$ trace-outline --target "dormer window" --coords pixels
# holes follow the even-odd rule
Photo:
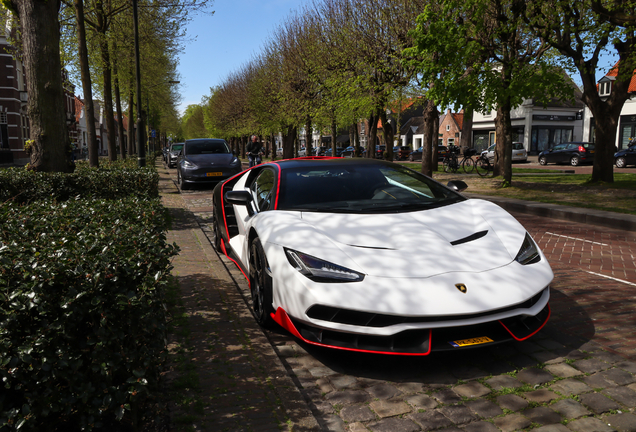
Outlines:
[[[609,96],[611,91],[611,83],[610,81],[606,81],[604,82],[600,82],[599,85],[599,95],[602,96]]]

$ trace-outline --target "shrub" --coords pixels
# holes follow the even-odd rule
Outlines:
[[[152,198],[158,197],[158,174],[152,168],[129,168],[130,162],[120,164],[112,163],[98,169],[91,168],[84,164],[79,164],[75,172],[71,174],[57,173],[45,173],[29,171],[22,168],[12,168],[0,170],[0,203],[10,201],[18,203],[26,203],[41,200],[65,201],[70,199],[87,198],[117,199],[129,196]]]
[[[177,252],[177,247],[166,243],[167,215],[159,201],[129,197],[117,201],[100,199],[70,200],[62,204],[49,200],[20,206],[11,202],[0,206],[0,374],[2,389],[0,393],[0,429],[6,426],[23,430],[74,430],[104,427],[143,401],[150,388],[157,385],[159,368],[165,354],[165,324],[163,294],[171,268],[170,260]],[[38,178],[38,184],[45,184],[46,178]],[[98,177],[91,173],[90,179],[97,181]]]

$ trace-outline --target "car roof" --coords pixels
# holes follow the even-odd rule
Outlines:
[[[360,158],[341,158],[319,157],[308,157],[306,158],[299,158],[268,162],[267,164],[276,164],[282,169],[292,169],[302,167],[320,166],[337,165],[349,166],[354,165],[394,165],[393,163],[386,161],[376,159]]]

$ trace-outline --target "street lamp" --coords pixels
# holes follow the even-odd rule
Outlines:
[[[152,132],[152,127],[150,126],[150,122],[149,99],[149,91],[147,94],[147,120],[148,132]],[[148,87],[147,90],[149,90],[160,85],[165,84],[179,84],[180,82],[181,81],[174,80],[170,80],[168,81],[162,82]],[[150,135],[148,135],[149,149],[150,147],[150,143],[152,143],[152,150],[150,151],[154,152],[155,151],[154,140],[152,140]]]

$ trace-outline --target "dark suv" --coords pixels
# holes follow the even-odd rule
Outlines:
[[[397,146],[393,148],[393,156],[394,160],[406,160],[412,151],[411,147],[407,146]]]
[[[592,163],[594,155],[595,149],[594,143],[582,142],[571,142],[559,144],[550,149],[541,152],[538,157],[538,160],[541,165],[545,165],[548,163],[568,163],[573,166],[577,166],[584,163]]]

